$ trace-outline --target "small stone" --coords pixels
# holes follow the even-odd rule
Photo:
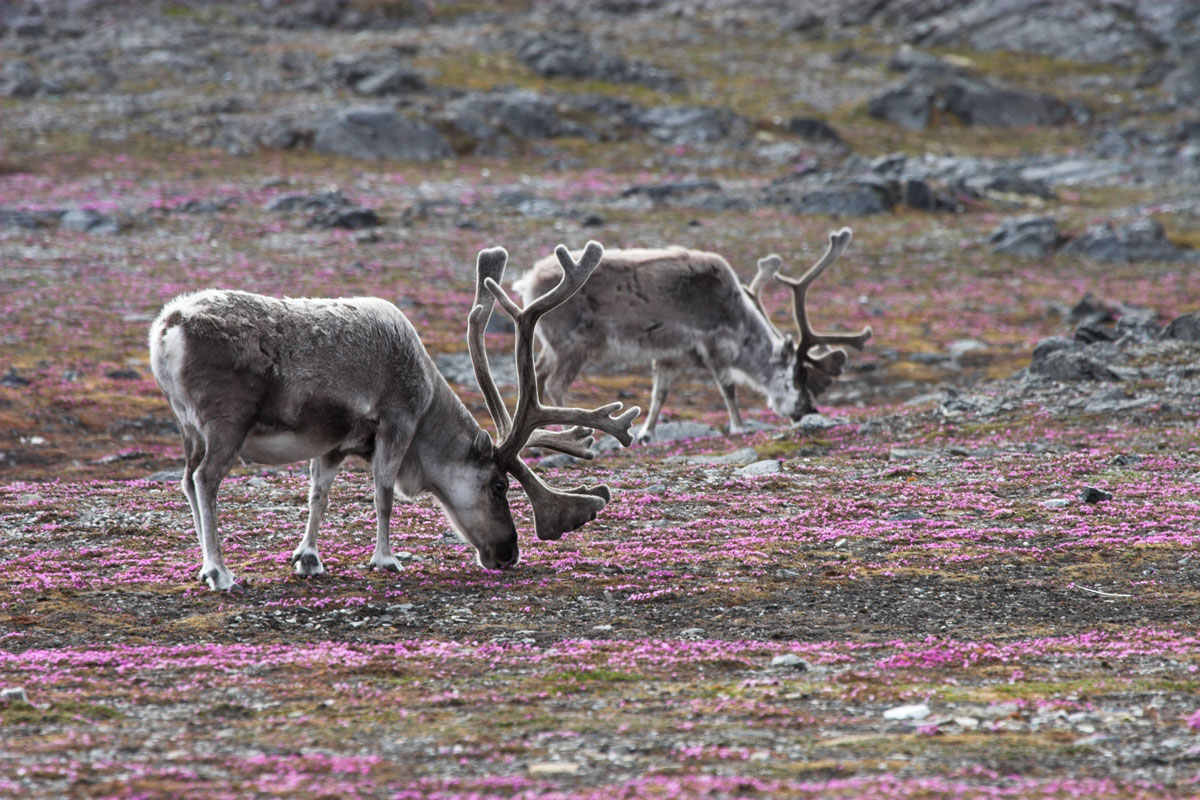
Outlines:
[[[742,467],[736,470],[735,474],[744,477],[758,477],[780,473],[782,469],[781,463],[778,460],[772,459],[757,461]]]
[[[538,762],[530,764],[527,768],[529,774],[535,776],[572,775],[576,774],[579,768],[577,764],[570,762]]]
[[[452,529],[448,529],[442,532],[440,540],[441,544],[467,544],[466,540],[456,531]]]
[[[929,716],[931,711],[927,704],[922,703],[920,704],[913,704],[894,707],[887,710],[882,714],[884,718],[890,720],[922,720]]]
[[[15,703],[29,703],[26,691],[23,687],[10,687],[0,690],[0,701],[6,704]]]
[[[22,387],[30,385],[30,380],[18,374],[15,368],[10,367],[7,373],[2,377],[0,377],[0,386],[10,387],[11,388]]]
[[[923,448],[909,448],[893,447],[889,452],[889,461],[927,460],[937,456],[935,451]]]
[[[826,430],[841,425],[841,421],[819,413],[812,413],[802,416],[793,426],[798,428],[803,432],[814,432]]]
[[[680,631],[680,636],[701,636],[705,634],[705,629],[698,627],[690,628]]]
[[[978,727],[980,723],[979,719],[971,716],[955,716],[952,721],[960,727],[966,730],[972,730]]]
[[[797,655],[792,653],[788,653],[775,656],[770,663],[770,667],[789,668],[799,672],[805,672],[809,670],[809,665]]]
[[[1052,509],[1068,507],[1071,501],[1065,498],[1054,498],[1042,502],[1043,507]]]
[[[1080,499],[1086,503],[1096,503],[1108,501],[1113,498],[1113,493],[1094,487],[1087,487],[1081,492]]]

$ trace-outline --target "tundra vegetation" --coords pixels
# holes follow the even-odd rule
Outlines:
[[[1200,133],[1195,3],[969,2],[961,3],[520,2],[70,2],[58,7],[21,0],[0,8],[0,795],[19,797],[668,798],[855,797],[1194,797],[1200,746],[1200,322]],[[843,225],[855,241],[808,297],[813,329],[874,332],[797,425],[748,392],[740,406],[747,433],[723,435],[729,416],[709,373],[681,371],[661,412],[657,441],[578,462],[555,454],[529,463],[551,485],[608,483],[614,500],[590,523],[549,542],[532,536],[531,504],[516,486],[509,493],[522,561],[509,571],[481,570],[429,495],[395,505],[389,542],[402,571],[367,570],[376,518],[370,469],[348,459],[321,525],[322,576],[295,575],[289,555],[306,530],[308,478],[301,466],[236,466],[221,487],[222,545],[240,589],[216,593],[195,580],[201,554],[183,494],[180,434],[150,371],[145,333],[161,307],[179,294],[212,287],[291,297],[377,296],[398,305],[480,426],[494,431],[465,343],[479,250],[503,243],[511,277],[564,242],[627,248],[673,245],[720,253],[749,285],[759,258],[778,253],[786,275],[799,275]],[[570,387],[574,405],[645,404],[652,378],[642,366],[589,368]],[[498,313],[483,338],[501,399],[514,401],[513,333]],[[791,331],[791,294],[768,284],[763,303],[779,331]]]

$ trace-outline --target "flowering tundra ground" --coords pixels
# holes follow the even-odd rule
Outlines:
[[[520,19],[453,2],[423,4],[430,17],[387,31],[305,27],[310,4],[94,4],[98,19],[135,7],[138,19],[71,29],[0,19],[0,61],[36,65],[36,86],[19,66],[0,69],[0,754],[0,797],[47,798],[767,798],[1156,798],[1200,795],[1200,345],[1152,340],[1121,350],[1120,379],[1057,381],[1024,372],[1039,340],[1072,335],[1087,293],[1093,309],[1166,321],[1200,309],[1200,270],[1186,258],[1200,238],[1188,146],[1144,125],[1175,122],[1139,69],[978,54],[978,66],[1024,86],[1045,81],[1115,119],[1143,100],[1167,120],[1133,114],[1130,130],[982,128],[948,122],[914,133],[863,113],[869,94],[887,84],[891,46],[856,28],[854,44],[754,16],[769,5],[710,2],[635,29],[612,17],[634,53],[683,76],[683,89],[627,59],[638,86],[535,74],[509,53]],[[875,331],[804,424],[792,426],[740,391],[751,434],[720,436],[727,415],[710,378],[696,371],[676,382],[663,419],[691,424],[692,437],[605,452],[592,463],[542,463],[554,484],[608,481],[615,498],[595,521],[555,542],[536,541],[520,487],[510,493],[522,538],[522,564],[505,572],[482,571],[428,496],[397,504],[392,535],[402,574],[368,572],[375,520],[369,477],[360,462],[339,475],[319,542],[328,575],[300,579],[287,562],[305,527],[305,468],[238,465],[219,496],[225,557],[240,584],[219,594],[195,582],[200,554],[179,482],[180,447],[172,416],[148,369],[146,329],[163,304],[178,293],[214,286],[293,296],[377,295],[398,303],[469,408],[487,417],[463,356],[476,251],[504,244],[517,273],[561,244],[627,247],[673,243],[721,252],[747,280],[758,257],[777,251],[794,274],[817,258],[829,232],[853,226],[852,248],[813,288],[810,308],[817,328]],[[457,101],[522,103],[541,90],[566,120],[554,135],[504,133],[494,150],[456,138],[454,155],[427,163],[361,160],[307,151],[311,130],[284,144],[253,140],[255,114],[359,101],[347,78],[385,56],[409,58],[429,79],[406,112],[450,115]],[[1013,215],[1045,211],[1068,239],[1101,222],[1149,219],[1163,223],[1184,257],[1095,261],[1059,250],[1028,258],[993,252],[988,237]],[[908,158],[942,195],[944,214],[902,204],[868,216],[803,212],[777,198],[812,176],[881,175]],[[649,365],[590,368],[572,389],[575,404],[649,403]],[[1041,168],[1053,185],[979,191],[945,176],[954,168]],[[839,142],[802,140],[780,115],[820,110],[839,127]],[[621,126],[688,102],[678,141]],[[743,140],[702,138],[711,105],[736,109]],[[111,65],[113,84],[77,65],[75,48]],[[556,4],[502,4],[542,26]],[[507,364],[512,334],[488,334],[493,365]],[[766,304],[780,328],[791,326],[785,296],[772,290]],[[385,13],[408,4],[353,2],[354,13]],[[371,224],[327,224],[348,207]],[[1031,152],[1062,161],[1050,172]]]
[[[434,354],[460,354],[474,250],[502,242],[520,266],[557,243],[652,241],[662,229],[687,242],[709,238],[743,265],[764,248],[810,259],[829,222],[753,215],[732,233],[722,220],[689,227],[670,217],[616,219],[599,232],[502,217],[480,207],[481,229],[400,227],[372,244],[260,210],[280,189],[258,189],[273,174],[291,177],[288,192],[359,180],[359,200],[394,214],[413,178],[282,159],[236,181],[227,158],[198,158],[160,182],[135,158],[114,154],[4,178],[7,205],[39,189],[63,201],[127,210],[145,227],[111,236],[34,231],[4,233],[4,338],[14,379],[0,389],[3,443],[0,685],[25,692],[1,705],[0,792],[16,796],[603,797],[783,796],[1150,797],[1189,793],[1200,753],[1198,539],[1196,411],[1160,402],[1102,416],[986,378],[1025,363],[1031,343],[1066,324],[1049,304],[1072,302],[1084,288],[1173,314],[1195,306],[1200,290],[1195,275],[1075,266],[1070,273],[1032,270],[968,250],[951,264],[903,246],[932,234],[910,219],[860,225],[854,251],[822,285],[819,315],[831,324],[873,324],[876,337],[824,408],[832,428],[788,428],[752,403],[760,432],[639,447],[556,471],[613,484],[617,497],[598,520],[554,543],[531,538],[523,496],[513,490],[525,541],[522,565],[504,573],[479,570],[427,497],[399,506],[394,544],[406,568],[399,576],[366,572],[374,519],[368,479],[360,464],[339,478],[320,545],[330,575],[309,581],[291,575],[287,557],[303,532],[306,479],[301,469],[238,468],[222,489],[225,556],[241,580],[239,591],[213,594],[194,581],[199,552],[175,474],[180,458],[168,411],[147,370],[144,331],[160,304],[182,290],[217,284],[292,295],[378,294],[401,302]],[[668,406],[669,416],[721,424],[720,402],[699,374]],[[645,369],[590,374],[578,392],[590,401],[624,393],[645,402]],[[971,336],[989,344],[969,365],[908,360]],[[936,391],[953,384],[1002,410],[978,415]],[[188,200],[221,197],[227,209],[202,215],[167,210]],[[554,178],[553,190],[597,192],[590,172]],[[743,477],[740,463],[776,459],[778,472]],[[1105,503],[1079,500],[1086,485],[1113,493]],[[463,398],[482,413],[480,398],[464,385]],[[488,342],[498,353],[511,344],[499,333]],[[463,181],[433,169],[425,180]],[[1065,390],[1086,400],[1095,385]]]

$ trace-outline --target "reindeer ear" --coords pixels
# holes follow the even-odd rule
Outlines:
[[[495,446],[493,441],[486,431],[480,429],[475,435],[472,443],[471,450],[472,454],[480,460],[484,460],[493,457],[495,450]]]

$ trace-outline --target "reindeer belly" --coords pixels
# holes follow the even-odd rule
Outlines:
[[[340,448],[341,442],[299,432],[287,431],[256,434],[249,435],[242,446],[241,456],[246,460],[264,464],[279,465],[308,460],[312,458]]]

